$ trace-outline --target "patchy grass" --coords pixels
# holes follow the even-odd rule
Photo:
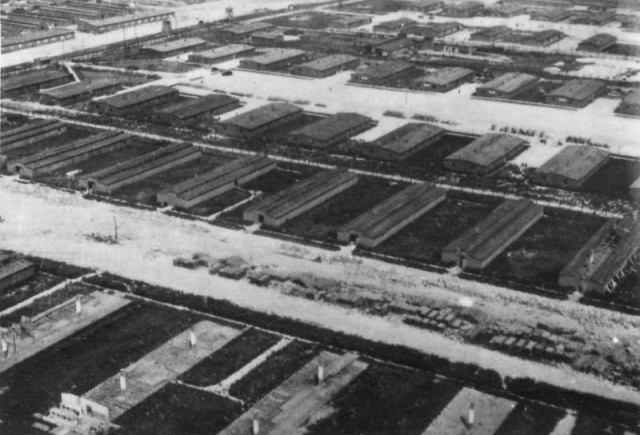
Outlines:
[[[399,191],[407,185],[369,177],[361,177],[357,184],[317,207],[305,213],[286,223],[283,227],[275,230],[308,238],[335,241],[337,228],[353,219]]]
[[[115,423],[122,426],[120,433],[124,435],[131,434],[167,435],[178,434],[200,435],[217,433],[228,425],[243,412],[240,404],[208,392],[194,389],[185,386],[174,384],[169,384],[131,409],[117,419]]]
[[[538,285],[542,284],[556,286],[560,271],[603,224],[605,219],[595,216],[568,211],[548,209],[545,216],[541,219],[493,261],[482,273],[503,279],[521,281]]]
[[[452,381],[436,378],[431,373],[374,363],[369,368],[335,396],[328,406],[334,409],[333,413],[309,427],[307,433],[310,435],[387,434],[420,435],[439,414],[446,405],[460,391],[460,386]]]
[[[37,272],[33,277],[21,284],[4,289],[0,295],[0,311],[4,310],[34,296],[61,283],[64,279],[59,277]]]
[[[445,246],[459,236],[468,228],[481,220],[491,212],[502,201],[498,198],[479,196],[461,195],[451,191],[446,200],[375,248],[369,249],[375,252],[416,261],[436,264],[440,264],[440,253]]]
[[[196,322],[199,318],[193,314],[149,304],[132,303],[43,351],[0,374],[0,390],[4,389],[0,403],[0,418],[7,426],[8,433],[26,433],[31,423],[33,412],[46,412],[48,408],[58,403],[62,392],[83,394],[131,363],[135,361]]]
[[[317,352],[317,347],[311,344],[299,341],[293,341],[285,347],[273,354],[265,361],[241,379],[232,385],[229,390],[230,395],[238,398],[249,404],[255,402],[268,393],[301,368],[315,356]]]
[[[555,408],[536,402],[520,402],[513,410],[498,429],[494,435],[527,435],[550,434],[553,430],[559,421],[565,417],[567,413],[564,409]]]
[[[220,382],[240,369],[274,345],[279,341],[279,337],[270,333],[252,328],[236,337],[230,341],[220,349],[197,364],[179,377],[180,381],[192,385],[205,387],[214,385]]]
[[[590,177],[586,181],[581,187],[581,190],[591,193],[601,194],[613,198],[630,199],[630,192],[629,188],[634,181],[640,177],[640,161],[636,160],[617,158],[611,158],[608,162],[597,171]]]

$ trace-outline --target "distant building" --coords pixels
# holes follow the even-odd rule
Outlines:
[[[375,247],[445,200],[447,194],[445,190],[428,183],[412,184],[338,229],[337,234],[338,240],[345,243],[355,242],[359,245],[369,247]]]
[[[606,164],[609,158],[609,152],[592,146],[567,146],[535,171],[532,176],[532,181],[537,184],[550,186],[560,188],[570,188],[575,189],[579,187],[592,175],[599,169]]]
[[[482,175],[487,174],[497,169],[516,156],[525,150],[527,146],[527,142],[517,137],[504,134],[486,134],[473,141],[470,144],[446,157],[444,161],[444,166],[448,169],[455,171],[471,173],[477,175]]]
[[[465,231],[460,237],[446,246],[441,253],[442,262],[456,265],[462,269],[481,270],[485,268],[499,255],[539,220],[543,217],[544,211],[543,207],[523,198],[522,200],[506,200],[484,219]]]
[[[25,281],[35,275],[35,266],[31,263],[22,259],[17,259],[13,260],[6,260],[0,263],[0,291],[4,291],[8,288],[15,286]]]
[[[402,31],[406,27],[418,24],[413,20],[406,18],[401,18],[399,19],[393,20],[379,23],[373,26],[373,31],[377,33],[392,33],[396,34]]]
[[[41,45],[54,43],[75,38],[75,33],[73,30],[63,29],[55,29],[51,30],[48,30],[7,37],[3,36],[1,42],[1,52],[6,53],[21,50]]]
[[[427,41],[431,41],[436,38],[441,38],[457,32],[463,29],[463,25],[457,22],[435,22],[428,25],[422,25],[410,26],[403,29],[401,33],[414,40]]]
[[[565,106],[584,107],[603,94],[606,90],[606,84],[600,81],[594,80],[575,79],[571,80],[560,87],[546,94],[545,98],[545,102],[549,104]]]
[[[572,14],[569,10],[559,8],[557,9],[548,9],[532,10],[530,14],[530,18],[535,21],[558,22],[566,20],[570,18]]]
[[[320,149],[326,149],[339,143],[346,139],[370,128],[373,126],[373,119],[356,113],[338,113],[301,128],[293,131],[288,136],[288,140],[295,145],[303,146]]]
[[[640,116],[640,90],[636,89],[625,95],[622,100],[620,104],[616,109],[616,113],[633,116]]]
[[[426,13],[432,12],[443,7],[444,3],[444,0],[405,0],[400,3],[401,10],[409,10]]]
[[[381,57],[391,57],[397,54],[408,50],[412,50],[416,44],[413,40],[405,37],[401,37],[389,41],[385,41],[375,45],[372,48],[373,53]]]
[[[562,270],[559,277],[559,285],[581,292],[608,293],[613,291],[621,280],[628,274],[637,263],[640,253],[640,224],[635,217],[628,217],[622,220],[610,219],[588,241],[582,248]]]
[[[417,69],[413,64],[401,61],[372,61],[361,65],[351,74],[351,82],[378,86],[387,84],[397,80],[409,77],[416,73]]]
[[[258,45],[267,45],[284,42],[285,36],[283,31],[274,29],[275,30],[261,31],[255,32],[251,34],[250,39],[251,43]]]
[[[306,51],[294,49],[269,49],[263,54],[258,56],[242,59],[239,64],[243,68],[258,70],[279,70],[286,69],[292,65],[302,62],[308,54]]]
[[[353,69],[360,64],[360,59],[356,57],[344,54],[335,54],[322,57],[318,59],[291,67],[291,73],[311,77],[327,77],[343,70]]]
[[[240,44],[230,44],[195,53],[189,55],[188,61],[191,62],[205,64],[213,64],[223,62],[240,57],[246,56],[254,53],[255,49],[253,46]]]
[[[178,55],[184,53],[205,48],[208,44],[208,42],[200,38],[185,38],[181,39],[151,44],[145,44],[142,48],[142,52],[157,57],[169,57]]]
[[[484,4],[480,2],[474,1],[467,1],[460,3],[449,3],[444,6],[441,12],[441,15],[454,17],[465,18],[469,18],[480,14],[484,9]]]
[[[98,79],[100,80],[76,82],[50,89],[40,90],[40,102],[44,104],[65,106],[90,99],[94,97],[114,92],[121,88],[124,82],[118,79]]]
[[[262,134],[273,128],[302,117],[303,113],[302,109],[293,105],[281,103],[269,104],[241,114],[222,122],[216,126],[216,131],[221,134],[229,136],[240,137],[254,137]]]
[[[471,34],[470,38],[472,41],[476,41],[492,43],[496,42],[502,38],[511,33],[511,29],[506,26],[494,26],[490,27],[486,27]]]
[[[42,433],[63,433],[71,435],[107,433],[117,428],[117,426],[110,423],[109,413],[109,409],[105,406],[97,402],[69,393],[61,393],[61,401],[59,405],[51,408],[46,415],[36,414],[36,421],[33,425],[34,429],[42,431]]]
[[[260,31],[265,31],[273,29],[275,26],[269,23],[265,22],[254,22],[252,23],[242,23],[223,28],[222,31],[225,36],[238,39],[246,39],[250,38],[251,34]]]
[[[372,17],[363,16],[359,16],[353,15],[355,16],[346,16],[343,18],[333,21],[330,26],[336,28],[350,29],[351,28],[359,27],[372,23]]]
[[[411,88],[413,89],[440,92],[446,92],[455,88],[466,82],[470,81],[475,75],[475,71],[462,67],[444,67],[415,80],[411,84]]]
[[[528,74],[511,72],[504,74],[493,80],[477,87],[474,95],[482,97],[507,99],[513,98],[531,89],[536,86],[538,82],[538,78]]]
[[[577,48],[579,51],[596,52],[603,52],[615,45],[617,42],[617,38],[609,34],[601,33],[593,36],[584,40],[579,44]]]
[[[360,148],[361,152],[364,156],[382,160],[393,161],[402,161],[419,152],[428,148],[432,145],[440,140],[445,134],[445,130],[432,124],[422,123],[409,123],[384,135],[373,142]]]
[[[525,36],[521,38],[520,43],[524,45],[536,46],[541,47],[546,47],[551,45],[565,38],[565,34],[559,31],[555,30],[542,30],[544,31],[535,32]]]
[[[96,20],[86,19],[78,20],[78,30],[83,32],[94,33],[104,33],[123,28],[136,26],[142,24],[166,20],[175,17],[175,12],[142,12],[133,14],[116,16]]]
[[[121,116],[139,111],[143,109],[176,101],[180,95],[176,89],[165,86],[157,86],[153,85],[125,92],[101,99],[92,101],[91,106],[94,110],[108,115]]]
[[[193,99],[163,108],[153,113],[150,117],[154,122],[174,126],[189,126],[194,125],[204,120],[212,120],[213,116],[230,111],[240,106],[240,103],[238,99],[226,94],[212,94]]]
[[[71,76],[65,71],[46,69],[39,70],[3,77],[0,83],[1,94],[3,98],[17,96],[39,91],[42,89],[55,87],[72,81]]]
[[[610,23],[616,21],[616,14],[610,10],[606,12],[599,12],[579,13],[575,13],[570,21],[574,24],[579,24],[597,26],[603,26]]]
[[[485,14],[491,16],[507,18],[516,16],[526,14],[528,13],[528,9],[525,5],[515,4],[504,4],[485,10]]]

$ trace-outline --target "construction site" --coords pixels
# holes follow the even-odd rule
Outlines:
[[[430,0],[250,1],[245,4],[152,0],[131,4],[73,1],[44,5],[3,4],[0,130],[0,434],[72,434],[456,434],[640,435],[640,195],[639,106],[640,5],[633,1],[544,0],[476,1]]]

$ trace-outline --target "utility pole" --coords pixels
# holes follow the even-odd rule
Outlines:
[[[114,239],[117,244],[118,241],[118,229],[117,222],[115,216],[113,217],[114,227]]]

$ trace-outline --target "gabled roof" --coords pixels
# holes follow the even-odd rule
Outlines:
[[[489,166],[509,153],[522,146],[527,142],[522,139],[505,134],[486,134],[473,141],[470,144],[446,157],[446,160],[456,160],[469,162],[479,166]]]
[[[575,100],[582,100],[600,91],[606,86],[604,82],[593,80],[576,79],[568,82],[558,88],[555,89],[548,94],[550,96],[559,97],[563,97]]]
[[[510,72],[500,76],[493,80],[478,87],[482,89],[487,88],[506,93],[510,93],[532,82],[537,80],[537,77],[527,74],[514,72]]]
[[[610,156],[607,151],[591,146],[567,146],[535,171],[538,173],[557,175],[577,181],[581,180],[589,174]]]
[[[466,68],[460,67],[447,67],[445,68],[441,68],[418,79],[416,81],[428,83],[436,85],[446,85],[468,76],[474,75],[474,71]]]
[[[296,130],[290,133],[293,136],[305,136],[316,140],[323,141],[329,140],[348,131],[363,125],[372,121],[371,118],[355,113],[346,113],[338,113]]]

